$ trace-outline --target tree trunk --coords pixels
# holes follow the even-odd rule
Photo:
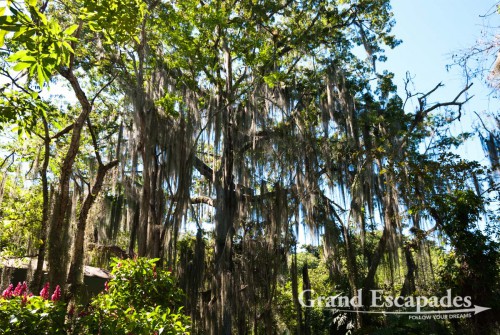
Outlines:
[[[296,245],[295,247],[295,251],[292,258],[291,271],[292,294],[296,312],[297,320],[297,325],[296,334],[299,335],[303,334],[302,329],[302,309],[298,297],[299,297],[298,286],[298,277],[297,262],[297,258]]]
[[[42,120],[44,128],[44,159],[40,173],[42,181],[42,196],[43,194],[42,220],[39,235],[40,246],[38,250],[37,263],[36,269],[33,277],[32,290],[38,292],[42,289],[43,283],[43,266],[45,257],[47,240],[47,232],[49,217],[49,195],[47,173],[50,157],[50,143],[49,130],[46,118],[42,115]]]
[[[151,157],[148,144],[144,143],[144,147],[142,152],[143,168],[143,181],[141,198],[139,216],[139,223],[137,233],[138,251],[138,255],[142,257],[148,255],[148,232],[149,228],[151,192],[151,182],[150,173]],[[145,128],[142,133],[145,141],[149,142],[147,139],[147,133]]]
[[[64,292],[67,275],[67,260],[61,256],[61,251],[66,241],[61,233],[68,230],[66,219],[68,212],[68,205],[70,202],[69,190],[70,184],[70,177],[72,173],[76,156],[79,150],[81,134],[84,124],[92,109],[91,105],[85,94],[81,88],[77,78],[76,78],[71,70],[61,71],[61,75],[67,79],[71,85],[83,110],[75,121],[68,150],[64,158],[59,179],[59,186],[53,210],[50,226],[49,239],[48,243],[49,279],[52,286],[60,285]]]
[[[232,334],[232,314],[235,295],[233,291],[233,277],[232,250],[233,246],[234,224],[237,206],[237,197],[233,175],[234,153],[234,122],[235,112],[231,106],[232,86],[232,77],[231,58],[228,47],[224,41],[224,48],[225,68],[227,77],[226,80],[225,97],[219,85],[218,107],[223,111],[222,117],[224,137],[224,147],[221,165],[221,169],[217,172],[215,185],[216,191],[216,210],[215,219],[216,223],[215,234],[215,262],[216,266],[215,273],[215,297],[217,318],[212,325],[212,334],[221,334],[228,335]]]
[[[73,255],[67,281],[69,294],[69,299],[73,298],[79,289],[83,284],[83,277],[84,247],[85,233],[88,214],[97,196],[101,190],[106,174],[109,170],[118,164],[116,160],[105,165],[100,164],[98,168],[96,179],[94,185],[87,196],[83,204],[79,214],[75,239],[73,247]]]
[[[303,291],[304,291],[308,290],[309,291],[304,294],[306,302],[311,300],[311,293],[309,290],[311,290],[311,286],[308,271],[308,267],[307,262],[306,262],[303,267],[302,271],[303,285]],[[311,321],[310,308],[305,308],[304,315],[303,334],[306,335],[310,335],[311,333]]]
[[[408,243],[404,248],[405,259],[407,266],[407,274],[406,274],[403,286],[401,290],[401,296],[406,296],[410,295],[414,293],[416,288],[415,283],[415,275],[416,265],[411,251],[411,247]]]

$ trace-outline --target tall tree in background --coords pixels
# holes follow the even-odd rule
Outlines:
[[[160,257],[164,265],[177,271],[185,292],[196,332],[215,334],[273,333],[278,321],[274,308],[281,276],[290,274],[297,334],[311,334],[311,313],[298,305],[298,292],[311,286],[310,268],[296,259],[300,226],[305,226],[316,236],[323,235],[323,256],[332,261],[330,279],[352,294],[380,286],[381,267],[388,264],[394,291],[394,272],[400,268],[408,269],[401,292],[412,294],[427,271],[415,263],[432,262],[426,255],[427,239],[435,230],[456,238],[438,211],[446,205],[432,200],[471,188],[483,177],[477,166],[450,154],[451,147],[460,144],[467,136],[448,136],[449,125],[460,117],[468,85],[451,101],[428,104],[429,98],[439,92],[439,84],[426,93],[408,94],[418,102],[417,111],[405,112],[405,102],[397,95],[391,72],[376,73],[376,60],[384,60],[383,47],[394,47],[399,43],[390,33],[393,24],[389,1],[246,1],[150,1],[126,0],[30,2],[11,2],[0,18],[0,35],[5,41],[2,74],[11,81],[2,90],[2,121],[7,124],[19,123],[31,133],[34,121],[41,120],[44,128],[34,129],[41,134],[45,155],[40,172],[44,201],[43,222],[47,222],[48,174],[57,187],[51,205],[48,239],[49,277],[53,283],[68,284],[72,298],[81,282],[86,245],[119,251],[121,255]],[[56,79],[66,82],[79,104],[69,102],[71,113],[39,96],[44,87]],[[192,245],[178,239],[184,224],[198,231]],[[64,141],[57,149],[56,166],[48,167],[52,140]],[[58,111],[75,119],[55,132]],[[116,246],[126,234],[127,253]],[[357,326],[372,322],[356,314]],[[406,264],[401,264],[399,252],[404,252]],[[41,224],[41,241],[48,226]],[[119,163],[118,172],[107,173]]]
[[[488,21],[497,17],[500,13],[500,3],[496,3],[488,12],[484,13],[485,26],[482,32],[481,38],[471,47],[458,52],[453,56],[454,64],[460,66],[463,71],[466,82],[478,79],[497,92],[500,88],[500,40],[495,30],[497,26],[490,25]],[[496,172],[496,179],[500,170],[500,121],[497,110],[491,110],[484,113],[482,110],[480,114],[476,113],[478,120],[477,130],[484,148],[490,160],[492,167]],[[494,94],[489,99],[498,99],[498,95]]]

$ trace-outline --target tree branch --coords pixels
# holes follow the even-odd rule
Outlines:
[[[73,129],[74,125],[75,124],[70,124],[65,128],[51,137],[50,136],[50,140],[53,140],[63,136],[64,135],[68,133]]]
[[[452,106],[457,106],[459,114],[456,119],[460,119],[461,115],[461,110],[462,106],[470,100],[473,96],[468,97],[462,101],[459,101],[460,97],[472,86],[472,83],[465,86],[465,88],[460,91],[452,101],[441,103],[437,103],[428,108],[425,108],[426,104],[426,99],[439,88],[444,84],[440,83],[432,89],[418,98],[419,106],[419,110],[415,114],[414,118],[401,142],[399,146],[401,148],[405,146],[408,139],[410,135],[418,125],[422,123],[429,113],[436,109],[443,107]]]
[[[14,151],[11,153],[6,157],[5,158],[0,165],[0,169],[3,168],[4,165],[9,158],[15,154],[15,151]]]
[[[202,176],[203,176],[209,180],[214,181],[215,177],[215,174],[212,168],[209,167],[209,166],[196,156],[194,156],[194,166]]]
[[[99,166],[103,165],[102,162],[101,157],[99,152],[99,148],[96,135],[94,131],[89,117],[87,117],[87,123],[91,136],[97,161],[98,161]]]
[[[210,206],[214,207],[214,204],[215,200],[207,196],[195,196],[190,199],[191,204],[206,204]]]
[[[91,100],[90,102],[91,106],[93,106],[95,101],[97,98],[102,92],[103,91],[112,84],[115,79],[117,78],[118,74],[115,74],[109,81],[100,88]]]

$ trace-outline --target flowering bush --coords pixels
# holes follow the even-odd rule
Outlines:
[[[2,292],[2,296],[0,299],[0,329],[3,334],[48,334],[53,335],[66,334],[64,322],[66,313],[65,305],[59,301],[60,297],[60,287],[57,286],[51,300],[48,299],[49,289],[48,282],[40,292],[40,296],[33,296],[28,290],[26,282],[18,284],[14,289],[12,284]],[[59,292],[57,296],[55,292]]]
[[[87,326],[86,332],[93,334],[124,334],[148,334],[187,334],[187,326],[190,322],[189,318],[181,313],[182,292],[175,288],[173,279],[169,271],[157,269],[155,259],[151,260],[140,258],[133,260],[114,260],[113,278],[106,285],[106,290],[93,300],[88,314],[84,322]]]
[[[49,300],[50,290],[49,283],[46,283],[38,296],[34,296],[28,291],[27,283],[20,283],[15,287],[11,285],[3,291],[0,300],[0,333],[21,335],[42,334],[57,335],[61,334],[140,335],[159,335],[188,334],[190,319],[181,313],[182,294],[176,287],[170,272],[158,269],[155,264],[157,260],[140,259],[122,261],[114,260],[113,278],[106,284],[105,291],[94,298],[88,307],[79,307],[67,309],[67,305],[61,301],[61,289],[57,285]]]

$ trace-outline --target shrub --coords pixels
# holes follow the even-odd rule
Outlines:
[[[4,290],[0,299],[0,329],[3,334],[48,334],[53,335],[66,334],[64,322],[65,322],[66,308],[65,304],[59,302],[59,298],[56,293],[59,292],[60,297],[60,288],[57,286],[52,299],[48,300],[48,292],[49,288],[47,283],[42,291],[40,296],[34,296],[28,292],[26,283],[19,283],[15,289],[12,284]]]
[[[124,334],[148,334],[187,334],[189,318],[181,313],[182,292],[176,288],[170,272],[156,268],[157,259],[150,260],[143,258],[133,260],[113,260],[114,267],[112,271],[113,278],[106,284],[106,291],[98,295],[92,302],[86,316],[80,322],[86,326],[85,332],[93,334]]]
[[[50,286],[46,283],[39,296],[33,296],[28,290],[26,283],[19,283],[15,288],[11,285],[3,291],[0,300],[0,333],[5,334],[23,335],[32,334],[44,334],[57,335],[61,334],[140,335],[157,335],[188,334],[190,319],[181,313],[182,292],[176,288],[174,280],[170,272],[156,268],[156,259],[150,260],[141,258],[133,260],[113,260],[114,267],[112,271],[113,278],[106,284],[106,289],[91,301],[90,306],[71,308],[67,311],[67,305],[61,301],[61,291],[58,285],[49,299]]]

